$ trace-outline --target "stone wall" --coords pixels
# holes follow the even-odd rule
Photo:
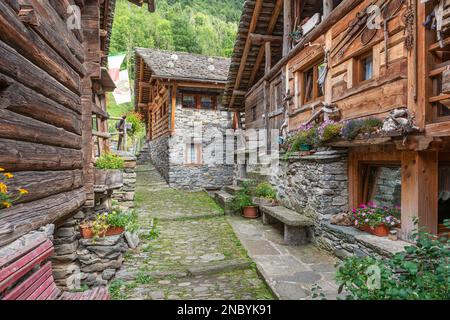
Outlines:
[[[402,249],[407,244],[402,241],[392,241],[386,238],[381,238],[359,231],[352,227],[344,227],[331,225],[329,221],[334,214],[345,213],[349,211],[348,202],[348,187],[347,156],[346,151],[336,151],[330,150],[316,153],[310,156],[300,157],[291,157],[286,161],[280,161],[279,171],[272,170],[272,174],[269,178],[272,185],[276,188],[280,202],[284,206],[309,217],[315,221],[313,242],[318,246],[332,252],[341,259],[353,255],[363,256],[367,255],[376,256],[387,256]],[[380,179],[382,185],[386,179]],[[385,176],[388,170],[381,177]]]
[[[175,129],[175,133],[170,140],[170,162],[169,183],[171,187],[189,189],[219,189],[224,186],[232,184],[234,175],[234,164],[226,165],[226,130],[231,128],[232,124],[232,115],[225,111],[185,109],[178,105],[176,110]],[[202,142],[202,155],[203,165],[185,165],[185,158],[186,146],[192,142]],[[201,137],[199,137],[197,131],[194,135],[194,128],[201,128]],[[222,144],[222,148],[217,148],[217,141]],[[234,141],[231,147],[234,148]]]
[[[169,151],[170,153],[169,144],[170,137],[161,137],[153,140],[148,143],[148,151],[150,154],[150,160],[155,167],[164,178],[167,182],[169,178],[169,170],[170,166],[169,164],[170,158]]]
[[[348,212],[348,190],[347,157],[346,152],[340,151],[324,151],[305,157],[292,157],[287,161],[281,161],[278,172],[273,171],[270,181],[277,191],[282,205],[304,214],[318,221],[324,220],[328,220],[332,215],[344,212]]]
[[[125,161],[124,165],[123,176],[123,185],[120,189],[114,190],[112,195],[112,199],[118,202],[119,207],[124,210],[126,210],[134,208],[134,204],[136,184],[136,172],[135,172],[137,160],[135,156],[128,154],[123,154],[122,157]]]

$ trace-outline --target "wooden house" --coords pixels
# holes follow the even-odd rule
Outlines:
[[[198,137],[194,138],[194,128],[197,124],[201,127],[200,135],[206,136],[209,132],[214,131],[223,139],[226,130],[232,127],[232,115],[222,109],[222,97],[226,82],[230,63],[228,58],[212,57],[189,53],[137,48],[136,55],[135,108],[144,118],[151,161],[165,178],[171,186],[190,189],[207,188],[216,189],[231,183],[233,175],[232,170],[233,165],[220,164],[212,166],[208,165],[209,146],[212,141]]]
[[[346,151],[347,155],[340,160],[345,168],[347,208],[351,209],[362,203],[384,197],[378,194],[383,178],[392,190],[389,205],[401,205],[401,238],[407,239],[414,228],[414,219],[418,216],[419,225],[434,233],[443,230],[442,221],[450,217],[449,200],[450,115],[448,89],[450,57],[449,1],[385,0],[345,0],[339,1],[285,0],[271,1],[246,1],[224,97],[224,105],[231,111],[245,114],[245,128],[278,129],[282,137],[284,128],[291,132],[306,124],[322,122],[330,117],[330,112],[343,123],[358,119],[377,118],[383,121],[409,123],[410,128],[403,127],[395,132],[348,141],[337,140],[327,145],[335,150]],[[402,120],[391,119],[403,114]]]
[[[113,89],[113,84],[105,69],[115,5],[115,0],[7,0],[0,3],[0,166],[15,175],[8,183],[10,190],[21,187],[30,191],[10,208],[0,210],[0,247],[41,226],[67,219],[81,207],[93,205],[93,147],[96,137],[100,137],[100,150],[107,150],[105,123],[106,117],[105,92]],[[148,3],[149,9],[154,10],[154,0],[131,1],[141,5]],[[93,128],[93,119],[97,127]]]

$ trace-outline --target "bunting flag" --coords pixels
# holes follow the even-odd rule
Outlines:
[[[117,105],[131,102],[131,88],[129,78],[128,70],[120,71],[121,66],[127,54],[120,54],[122,55],[109,56],[108,59],[109,73],[116,86],[116,88],[113,94],[115,100]]]

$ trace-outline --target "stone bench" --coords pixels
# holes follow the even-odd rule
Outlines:
[[[263,224],[267,225],[272,224],[276,221],[282,222],[284,225],[284,243],[288,245],[298,245],[305,244],[309,243],[310,237],[310,227],[314,224],[312,220],[306,217],[305,217],[294,211],[281,206],[270,207],[266,206],[260,206],[260,210],[262,214]]]

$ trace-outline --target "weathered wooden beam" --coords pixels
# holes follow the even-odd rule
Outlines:
[[[242,78],[246,66],[247,60],[252,46],[252,42],[247,35],[247,38],[242,56],[235,83],[234,90],[239,90]],[[259,19],[261,12],[263,4],[263,0],[256,0],[255,4],[255,8],[253,12],[252,19],[250,23],[249,30],[249,34],[253,33],[256,29],[257,23]],[[234,105],[235,97],[236,96],[232,95],[230,105],[231,109]]]
[[[0,163],[2,163],[2,167],[9,171],[52,170],[61,170],[78,169],[82,168],[82,154],[80,150],[50,146],[45,145],[0,138],[0,150],[3,150],[0,154]]]
[[[264,81],[269,80],[277,74],[288,62],[290,60],[303,50],[306,44],[312,41],[321,35],[325,34],[328,30],[353,9],[359,5],[363,0],[343,0],[331,13],[328,18],[324,20],[309,33],[296,45],[294,49],[290,50],[288,54],[283,57],[271,70],[271,71],[258,81],[252,88],[256,88],[260,86]],[[286,2],[290,4],[290,0],[285,0]],[[252,91],[253,89],[249,90]]]
[[[267,29],[267,34],[271,35],[274,31],[280,15],[282,10],[283,10],[283,0],[277,0],[274,10]],[[253,85],[264,58],[265,54],[265,48],[261,46],[258,53],[250,78],[249,83],[249,88]]]
[[[76,134],[81,135],[81,118],[79,114],[72,110],[40,94],[33,90],[28,88],[9,77],[0,74],[0,82],[7,84],[2,89],[0,86],[0,109],[7,109],[16,113],[59,127]]]
[[[290,0],[284,0],[284,19],[283,48],[283,54],[282,52],[283,58],[287,56],[290,50],[290,40],[289,35],[292,31],[292,18],[293,20],[292,11],[292,1]],[[305,0],[300,0],[303,1]]]
[[[283,37],[279,36],[269,35],[258,34],[254,33],[250,33],[249,36],[250,41],[254,44],[256,44],[260,45],[267,42],[280,43],[283,41]]]
[[[1,41],[0,42],[0,56],[2,57],[0,60],[0,72],[12,78],[28,87],[57,102],[68,107],[76,112],[80,112],[80,99],[78,95],[68,89],[59,82],[26,59],[10,46]],[[0,27],[2,24],[0,20]]]
[[[19,238],[23,235],[71,214],[81,207],[86,200],[86,194],[84,188],[80,188],[72,191],[62,193],[42,199],[28,203],[20,204],[7,209],[0,210],[0,246],[3,246]]]
[[[13,138],[17,140],[25,141],[74,149],[81,149],[81,136],[73,133],[68,132],[61,128],[56,127],[42,122],[10,111],[5,109],[0,109],[0,138]]]
[[[63,171],[31,171],[15,172],[13,173],[14,177],[8,180],[8,186],[10,190],[17,190],[20,188],[26,189],[29,193],[23,196],[17,201],[15,203],[21,203],[33,201],[64,192],[80,188],[83,184],[82,177],[82,170],[65,170]]]
[[[272,66],[272,55],[271,42],[266,42],[265,45],[265,73],[268,73],[270,70]]]
[[[323,19],[326,19],[329,15],[333,9],[333,0],[323,0]]]

